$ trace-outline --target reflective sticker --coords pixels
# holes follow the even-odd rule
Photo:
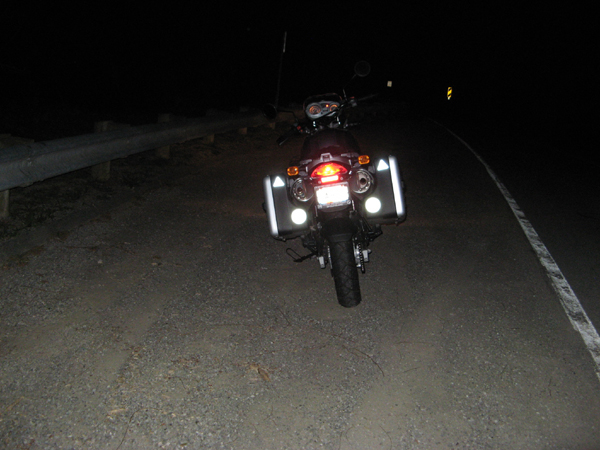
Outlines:
[[[378,198],[374,197],[371,197],[365,201],[365,207],[369,213],[373,213],[374,214],[380,211],[381,207],[381,202]]]
[[[278,176],[277,176],[274,181],[273,183],[273,187],[281,187],[285,186],[285,184],[282,179]]]
[[[450,100],[452,95],[452,87],[448,87],[447,94],[447,99]]]
[[[387,163],[382,159],[379,163],[377,167],[377,171],[381,171],[389,169],[389,167]]]
[[[298,208],[293,211],[291,215],[291,219],[295,224],[300,225],[301,225],[306,222],[307,218],[307,212],[302,209]]]

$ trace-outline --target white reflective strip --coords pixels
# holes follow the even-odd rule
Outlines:
[[[382,158],[379,163],[377,167],[377,171],[381,171],[386,170],[390,167],[388,165]]]
[[[273,183],[273,187],[281,187],[285,186],[285,184],[281,178],[282,177],[277,176],[274,181]]]
[[[389,156],[390,171],[393,191],[394,195],[396,210],[398,217],[403,217],[405,214],[405,210],[404,201],[401,189],[401,183],[397,161],[396,157],[393,156]]]
[[[273,237],[279,237],[278,228],[274,204],[272,188],[271,187],[271,180],[270,176],[266,176],[264,180],[265,200],[267,212],[268,217],[269,221],[270,232]]]

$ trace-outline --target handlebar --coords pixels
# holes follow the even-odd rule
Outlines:
[[[279,137],[276,142],[280,146],[282,146],[288,139],[294,135],[302,132],[302,126],[298,123],[296,122],[288,131]]]
[[[364,101],[369,100],[378,96],[378,94],[371,94],[357,99],[352,97],[346,100],[341,104],[339,109],[331,111],[329,113],[317,120],[321,120],[325,117],[330,117],[334,115],[338,115],[346,108],[350,108],[358,106],[358,104]],[[296,121],[288,131],[279,137],[276,142],[280,147],[290,138],[296,134],[300,134],[304,133],[309,132],[302,124]],[[356,125],[354,124],[350,124],[346,123],[346,126]]]
[[[372,94],[356,99],[355,101],[360,103],[361,102],[372,99],[372,98],[376,98],[379,94]]]

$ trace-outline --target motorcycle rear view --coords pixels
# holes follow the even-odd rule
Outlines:
[[[362,101],[346,96],[345,91],[343,97],[332,93],[308,97],[304,104],[305,121],[295,123],[288,132],[278,139],[280,145],[296,133],[306,135],[299,159],[291,162],[286,171],[269,175],[264,178],[265,205],[271,234],[276,239],[285,240],[299,238],[309,253],[302,257],[290,254],[296,262],[315,258],[323,269],[329,264],[335,285],[338,302],[345,307],[356,307],[361,301],[358,270],[365,273],[365,263],[369,261],[370,243],[382,233],[381,224],[402,222],[406,215],[401,177],[396,157],[389,156],[372,160],[370,155],[362,152],[350,131],[346,111]],[[362,61],[355,66],[355,76],[366,76],[371,68]]]

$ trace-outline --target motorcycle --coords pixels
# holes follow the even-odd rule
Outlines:
[[[404,221],[406,215],[402,182],[396,157],[391,155],[375,158],[362,151],[349,129],[353,125],[349,120],[347,111],[371,96],[361,99],[347,96],[344,87],[342,96],[332,93],[313,96],[306,99],[303,106],[306,121],[296,121],[288,132],[278,138],[278,144],[282,145],[295,134],[306,135],[300,156],[292,161],[286,172],[275,173],[264,177],[265,209],[267,213],[270,232],[274,238],[284,241],[300,237],[303,245],[310,253],[302,257],[289,248],[286,252],[297,262],[315,258],[322,269],[330,265],[339,304],[345,307],[355,307],[362,301],[358,271],[365,272],[365,264],[369,261],[370,243],[383,233],[380,225]],[[371,69],[367,62],[356,63],[354,78],[367,76]],[[273,106],[266,115],[272,119],[278,112]]]

